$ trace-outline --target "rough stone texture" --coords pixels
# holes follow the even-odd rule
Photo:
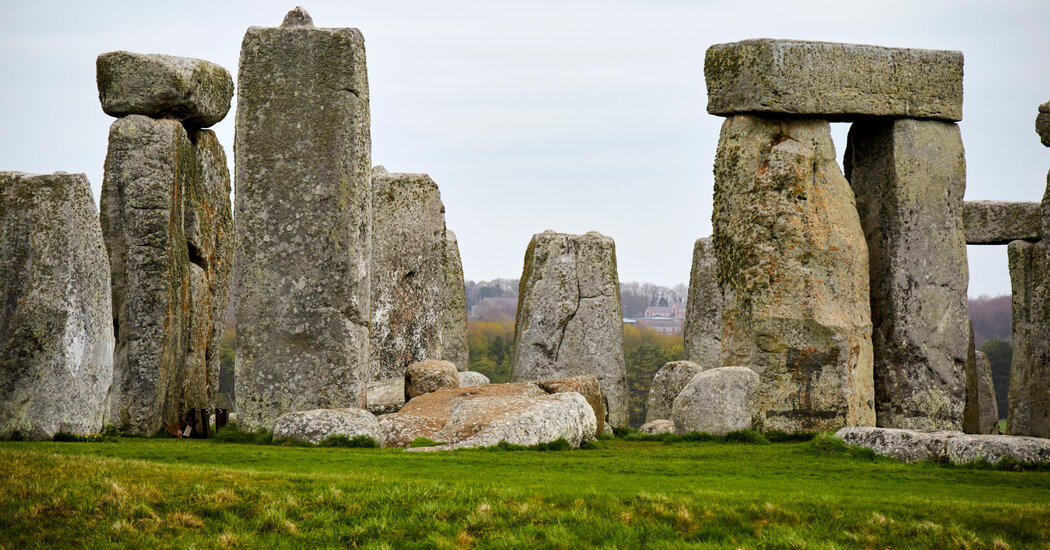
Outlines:
[[[438,360],[428,360],[411,364],[406,369],[403,377],[404,383],[404,397],[406,402],[420,395],[444,389],[459,388],[459,380],[456,366],[448,361]]]
[[[114,121],[111,127],[100,204],[100,216],[111,268],[113,319],[116,339],[112,385],[106,422],[127,433],[153,435],[166,424],[177,424],[180,418],[179,399],[182,394],[189,337],[190,301],[190,265],[184,230],[185,212],[183,198],[195,175],[195,149],[181,123],[171,119],[155,120],[141,115],[131,115]]]
[[[701,365],[688,361],[667,362],[657,371],[651,385],[646,408],[646,422],[651,422],[655,420],[671,418],[672,408],[675,399],[678,395],[693,378],[705,369]]]
[[[874,425],[872,376],[871,318],[869,308],[868,255],[852,192],[838,167],[827,121],[813,120],[771,120],[745,115],[728,118],[723,124],[715,166],[714,238],[723,297],[722,365],[749,365],[762,379],[756,394],[757,428],[789,431],[820,431],[850,425]]]
[[[460,371],[466,371],[469,367],[469,350],[467,328],[467,313],[465,283],[458,242],[455,233],[446,229],[445,236],[444,273],[445,281],[441,311],[440,345],[441,349],[441,358],[454,363]]]
[[[377,420],[383,427],[386,438],[385,445],[395,447],[406,447],[417,437],[425,437],[435,440],[437,433],[443,429],[448,422],[454,408],[460,403],[478,398],[520,396],[533,397],[547,393],[534,384],[526,383],[517,384],[497,384],[442,390],[422,395],[405,404],[397,413],[379,416]]]
[[[910,462],[924,460],[962,464],[983,460],[994,463],[1006,458],[1026,463],[1043,464],[1050,462],[1050,440],[1037,438],[994,435],[969,435],[956,431],[920,431],[901,429],[862,427],[848,427],[839,430],[835,435],[849,444],[861,446],[870,449],[879,455]]]
[[[965,369],[966,390],[965,395],[965,404],[963,416],[963,432],[971,434],[998,434],[998,407],[993,382],[990,361],[984,353],[976,350],[973,333],[972,323],[970,321],[968,354]]]
[[[638,431],[642,433],[649,434],[674,433],[675,429],[674,422],[668,419],[656,419],[648,422],[639,427]]]
[[[380,415],[392,413],[399,411],[405,403],[405,386],[403,378],[397,378],[370,382],[367,386],[366,401],[368,411],[376,415]]]
[[[957,121],[962,118],[963,72],[963,54],[955,51],[891,48],[877,46],[789,40],[756,39],[715,45],[707,49],[704,67],[708,93],[708,113],[719,115],[761,113],[816,117],[834,120],[848,120],[871,116],[886,116]]]
[[[410,364],[420,361],[440,358],[446,282],[445,258],[446,252],[446,236],[444,210],[437,185],[426,174],[392,174],[383,172],[373,174],[373,232],[371,286],[371,366],[373,380],[402,377]]]
[[[754,400],[755,395],[760,383],[760,377],[748,367],[721,367],[701,372],[694,376],[673,401],[671,418],[677,433],[704,432],[716,435],[722,435],[734,431],[752,429],[757,412]]]
[[[321,409],[286,413],[276,419],[273,430],[274,439],[287,438],[317,444],[329,437],[339,435],[351,438],[363,435],[375,439],[381,446],[384,442],[384,432],[373,414],[365,410],[353,408],[341,408],[339,409]]]
[[[511,380],[518,381],[592,375],[597,376],[608,403],[608,419],[613,426],[624,427],[628,423],[626,376],[624,363],[622,319],[614,244],[613,240],[596,232],[577,236],[546,231],[533,236],[527,250],[521,279],[512,356]]]
[[[234,277],[237,318],[236,392],[240,425],[246,429],[268,428],[282,412],[320,408],[363,407],[369,366],[371,227],[372,213],[369,100],[363,37],[357,29],[313,28],[294,16],[288,26],[276,28],[250,27],[243,40],[240,63],[236,143],[236,213],[237,229]]]
[[[846,173],[856,195],[857,207],[868,245],[875,362],[874,371],[877,425],[881,427],[961,430],[965,393],[965,368],[968,337],[968,268],[962,220],[965,168],[963,145],[957,124],[903,119],[866,121],[851,126],[845,159]]]
[[[463,387],[477,386],[490,384],[490,381],[488,377],[480,373],[472,371],[458,371],[459,386]]]
[[[59,431],[82,434],[101,431],[106,396],[111,382],[114,343],[109,282],[109,265],[89,182],[83,174],[34,175],[16,172],[0,172],[0,440],[16,435],[35,440],[49,438]]]
[[[1050,147],[1050,102],[1039,105],[1038,114],[1035,123],[1035,128],[1037,133],[1040,137],[1041,143],[1045,146]]]
[[[973,201],[966,201],[963,205],[963,224],[967,244],[1003,245],[1016,240],[1038,241],[1042,235],[1041,205],[1037,202]]]
[[[133,53],[125,51],[116,51],[99,55],[96,62],[98,92],[103,111],[111,116],[120,117],[135,114],[158,118],[168,116],[178,119],[189,127],[208,127],[222,120],[229,110],[234,87],[230,73],[222,67],[204,60],[166,55]]]
[[[1012,290],[1012,331],[1013,353],[1010,379],[1007,430],[1010,434],[1050,438],[1050,340],[1047,336],[1050,319],[1050,282],[1047,277],[1050,270],[1047,244],[1016,241],[1008,246],[1009,267]]]
[[[720,366],[723,297],[718,284],[718,265],[712,237],[697,239],[694,247],[687,303],[687,310],[684,329],[684,357],[708,369]]]
[[[595,376],[587,375],[568,378],[541,380],[535,382],[540,388],[550,394],[573,392],[581,394],[587,401],[593,410],[597,424],[597,434],[604,431],[608,413],[606,400],[599,382]]]

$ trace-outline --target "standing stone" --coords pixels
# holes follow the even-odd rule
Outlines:
[[[714,435],[724,435],[733,431],[752,429],[756,412],[754,398],[760,382],[758,375],[749,368],[736,366],[716,368],[701,372],[693,377],[674,400],[671,417],[676,433],[702,432]]]
[[[402,377],[410,364],[440,357],[446,282],[446,232],[443,206],[437,185],[426,174],[391,174],[384,171],[375,173],[372,180],[374,211],[371,283],[371,368],[374,381]]]
[[[846,173],[855,194],[869,254],[871,301],[875,363],[874,372],[877,425],[884,428],[961,430],[965,395],[968,306],[967,302],[968,270],[962,217],[965,182],[965,159],[958,125],[943,122],[901,119],[858,122],[851,127],[845,158]]]
[[[687,359],[707,368],[720,367],[723,298],[718,285],[718,266],[712,237],[708,237],[696,240],[694,247],[684,331],[684,354]]]
[[[976,350],[971,320],[969,326],[969,341],[965,374],[966,384],[966,398],[963,416],[963,431],[972,434],[998,434],[998,410],[989,359],[984,353]]]
[[[234,276],[237,305],[236,384],[239,424],[246,429],[268,428],[284,412],[322,408],[363,407],[369,362],[371,227],[372,213],[369,100],[363,37],[357,29],[314,27],[303,10],[293,11],[280,28],[249,27],[242,44],[235,146],[237,231]]]
[[[194,147],[181,123],[170,119],[155,120],[142,115],[131,115],[114,121],[111,127],[101,197],[101,224],[111,267],[113,318],[116,340],[107,422],[128,433],[152,436],[166,424],[176,424],[180,418],[178,407],[185,375],[185,360],[189,337],[190,269],[185,233],[183,198],[196,173]]]
[[[868,282],[868,254],[851,189],[837,166],[828,123],[822,120],[778,120],[743,115],[730,117],[723,123],[715,166],[714,242],[723,297],[722,365],[749,365],[761,378],[755,394],[757,429],[793,431],[820,431],[845,426],[874,424],[871,335]]]
[[[705,370],[701,365],[688,361],[667,362],[657,371],[651,385],[646,408],[646,424],[661,419],[670,419],[674,400],[695,375]]]
[[[511,381],[521,381],[593,375],[597,377],[608,402],[608,418],[613,427],[625,427],[628,421],[626,378],[623,350],[622,318],[614,243],[612,239],[595,232],[579,235],[560,234],[549,230],[533,236],[526,252],[517,312],[511,370]]]
[[[1050,281],[1047,276],[1050,271],[1050,260],[1047,247],[1043,242],[1035,243],[1016,241],[1009,244],[1008,253],[1012,292],[1012,327],[1013,357],[1011,365],[1007,427],[1009,434],[1050,438],[1050,341],[1047,337],[1047,328],[1050,324]]]
[[[32,175],[16,172],[0,172],[0,438],[23,437],[36,440],[49,438],[59,431],[82,434],[101,431],[106,396],[111,380],[114,342],[109,281],[109,265],[89,183],[83,174]]]
[[[440,334],[441,358],[455,364],[461,372],[469,369],[469,354],[465,282],[458,243],[456,236],[452,231],[446,229],[445,236],[446,241],[444,263],[445,284],[441,309],[441,330]]]

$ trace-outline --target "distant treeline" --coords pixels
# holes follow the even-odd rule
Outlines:
[[[486,281],[466,281],[466,302],[470,319],[481,321],[494,321],[513,320],[519,288],[519,279],[501,279]],[[627,282],[620,284],[622,315],[628,318],[638,318],[643,316],[648,306],[668,306],[673,303],[686,303],[688,288],[684,283],[669,287],[647,283]],[[485,300],[491,297],[495,300]]]

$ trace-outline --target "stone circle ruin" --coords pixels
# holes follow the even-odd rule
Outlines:
[[[229,71],[205,60],[116,51],[98,56],[97,81],[102,110],[113,117],[99,211],[83,175],[0,172],[0,285],[0,437],[51,438],[57,431],[89,432],[110,424],[127,433],[205,436],[218,402],[218,350],[231,300],[236,312],[237,421],[246,430],[264,429],[315,443],[330,435],[367,436],[386,446],[405,447],[421,437],[441,443],[428,450],[564,439],[577,446],[609,429],[627,427],[627,391],[615,242],[602,234],[535,233],[525,252],[509,384],[493,384],[469,368],[463,268],[456,236],[447,226],[439,186],[426,174],[392,173],[372,162],[368,79],[363,34],[355,28],[318,28],[303,8],[295,8],[278,27],[250,27],[242,41],[237,93],[234,205],[225,151],[208,127],[225,118],[235,89]],[[965,159],[961,134],[963,57],[960,52],[784,40],[758,39],[710,46],[704,61],[709,113],[724,117],[714,168],[713,235],[696,241],[690,278],[684,361],[666,365],[652,383],[645,431],[839,430],[841,437],[892,456],[960,461],[1008,456],[1050,461],[1050,316],[1050,189],[1041,203],[965,202]],[[1013,356],[1007,436],[1000,436],[988,360],[975,350],[967,313],[967,244],[1008,245],[1013,296]],[[829,130],[832,121],[851,123],[841,168]],[[1035,129],[1050,146],[1050,102],[1040,106]]]

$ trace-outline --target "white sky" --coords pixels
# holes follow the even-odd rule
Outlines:
[[[1050,99],[1050,2],[903,1],[855,2],[833,1],[561,1],[489,2],[312,2],[305,5],[318,26],[360,28],[366,39],[371,96],[373,161],[393,171],[429,173],[441,187],[449,227],[458,234],[467,279],[519,277],[525,248],[532,234],[547,229],[578,233],[594,229],[616,238],[620,280],[673,284],[687,282],[693,240],[711,233],[712,167],[721,118],[708,115],[702,67],[705,49],[711,44],[760,37],[807,39],[962,51],[965,56],[963,139],[967,149],[968,199],[1041,200],[1050,163],[1050,152],[1041,146],[1033,128],[1037,105]],[[110,118],[100,110],[95,82],[95,56],[114,49],[197,57],[223,65],[236,77],[240,43],[248,25],[278,26],[293,2],[68,2],[3,0],[0,4],[0,170],[85,172],[99,195]],[[1005,247],[970,247],[970,295],[1009,293]],[[214,127],[232,160],[234,115]],[[841,160],[847,125],[837,124],[833,131]]]

